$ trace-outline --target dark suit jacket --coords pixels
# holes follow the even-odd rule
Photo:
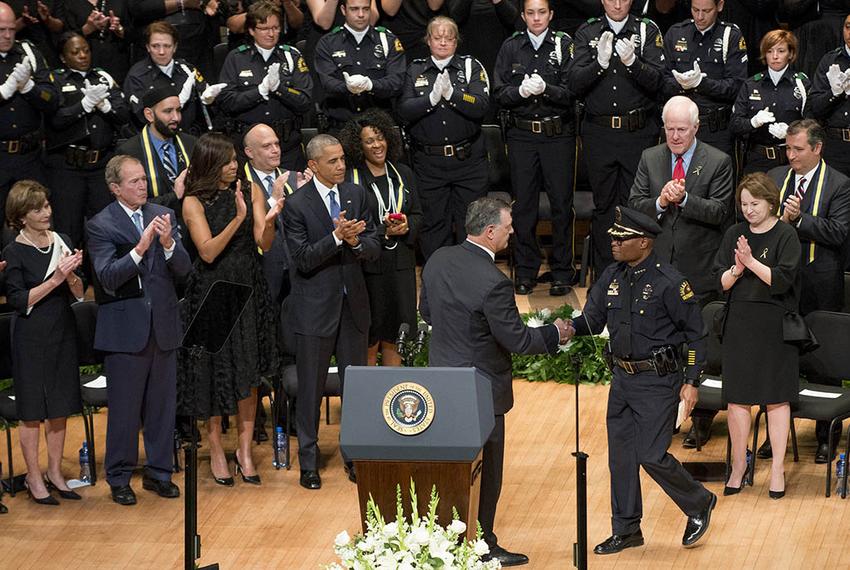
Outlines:
[[[658,218],[655,203],[664,185],[672,179],[672,155],[666,143],[645,150],[642,155],[630,193],[629,206],[657,219],[663,230],[656,240],[654,250],[661,259],[670,263],[686,277],[697,294],[704,294],[715,290],[712,274],[713,260],[724,233],[734,214],[734,194],[732,162],[728,154],[698,140],[685,179],[687,202],[683,208],[671,206]]]
[[[553,352],[557,348],[559,337],[556,327],[550,325],[531,329],[522,322],[515,301],[512,283],[494,264],[488,253],[469,241],[458,245],[441,248],[433,254],[423,269],[420,297],[420,314],[433,327],[429,348],[429,366],[467,367],[474,366],[488,377],[492,384],[495,415],[507,413],[513,405],[511,353],[534,354]]]
[[[141,133],[126,140],[117,150],[117,154],[126,154],[132,156],[141,162],[148,179],[148,196],[150,202],[160,204],[177,212],[178,216],[181,216],[181,210],[180,201],[173,190],[173,185],[168,179],[167,174],[157,153],[151,143],[151,156],[154,166],[152,173],[143,145]],[[186,152],[185,156],[181,151],[181,145],[174,142],[178,159],[178,174],[188,166],[193,151],[197,140],[194,136],[182,132],[177,134]],[[156,193],[154,193],[154,180],[156,180]]]
[[[179,239],[175,212],[160,205],[148,203],[142,207],[144,226],[148,225],[153,217],[167,213],[171,218],[175,248],[170,259],[166,262],[164,250],[158,239],[154,240],[139,264],[135,264],[129,252],[118,258],[115,252],[139,241],[139,234],[132,222],[116,200],[87,222],[88,250],[94,269],[95,276],[104,288],[115,290],[131,279],[141,278],[143,296],[113,302],[99,306],[94,347],[105,352],[139,352],[148,345],[152,326],[157,344],[161,350],[176,349],[180,344],[182,329],[173,280],[186,276],[191,269],[191,262]]]
[[[802,258],[800,266],[802,281],[800,305],[800,312],[804,314],[816,310],[841,311],[844,303],[844,288],[843,273],[845,250],[850,223],[850,179],[823,162],[809,183],[802,203],[799,227],[795,225],[802,248]],[[795,175],[788,166],[773,168],[768,173],[780,189],[782,202],[795,191]],[[817,216],[813,215],[820,173],[825,167],[822,189],[817,210]],[[812,249],[814,243],[814,258],[812,261]]]
[[[368,210],[365,192],[360,186],[344,182],[338,185],[340,204],[348,219],[367,220],[366,229],[359,237],[362,247],[354,249],[344,243],[338,247],[332,234],[334,228],[333,223],[313,179],[289,197],[283,210],[284,226],[292,262],[290,271],[291,291],[286,303],[291,326],[294,333],[315,336],[332,336],[338,329],[345,289],[357,329],[367,334],[371,322],[368,296],[360,262],[376,259],[380,251],[374,223]]]

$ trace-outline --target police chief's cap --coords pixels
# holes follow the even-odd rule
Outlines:
[[[615,239],[626,239],[644,237],[655,239],[662,230],[658,223],[650,217],[638,211],[626,207],[618,206],[615,211],[615,224],[608,230],[608,234]]]
[[[177,97],[179,94],[175,87],[169,85],[155,88],[150,90],[143,95],[142,100],[144,107],[148,108],[152,108],[161,101],[172,96]]]

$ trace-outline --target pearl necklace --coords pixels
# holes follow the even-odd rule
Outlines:
[[[20,230],[19,234],[24,238],[24,240],[37,250],[40,253],[45,255],[50,253],[53,246],[53,241],[51,241],[45,249],[39,248],[34,242],[29,239],[23,230]]]

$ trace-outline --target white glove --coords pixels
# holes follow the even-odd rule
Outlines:
[[[365,91],[371,90],[372,84],[371,80],[366,76],[359,74],[350,75],[346,72],[343,73],[347,89],[353,94],[357,95]]]
[[[770,134],[774,137],[778,139],[785,140],[788,128],[788,124],[783,122],[773,123],[768,126],[768,130]]]
[[[432,106],[436,106],[442,97],[444,89],[444,83],[445,79],[443,74],[438,74],[436,77],[432,86],[432,89],[429,95],[429,100]]]
[[[613,51],[613,42],[614,36],[611,31],[605,31],[600,37],[597,44],[597,60],[600,66],[604,69],[608,68]]]
[[[13,71],[2,85],[0,85],[0,96],[5,100],[10,99],[14,95],[18,88],[18,83],[15,76],[15,72]]]
[[[179,99],[181,106],[185,106],[191,97],[193,91],[195,80],[194,74],[190,71],[187,78],[184,83],[179,94]],[[187,70],[186,66],[180,66]]]
[[[539,74],[535,73],[530,78],[532,83],[531,86],[533,95],[539,95],[544,92],[546,87],[546,83]]]
[[[693,76],[690,81],[690,88],[692,89],[696,88],[700,84],[702,80],[707,74],[702,72],[698,62],[694,62],[692,72]]]
[[[525,74],[522,82],[519,88],[519,93],[521,97],[526,98],[530,97],[532,93],[531,88],[532,81],[528,74]]]
[[[843,85],[844,87],[844,92],[849,98],[850,96],[850,70],[848,70],[845,74],[846,79]]]
[[[685,72],[680,72],[676,70],[673,70],[672,73],[674,77],[683,89],[687,89],[690,84],[693,75],[693,71],[689,70]]]
[[[832,64],[829,68],[826,74],[833,95],[837,96],[844,92],[844,84],[847,80],[847,74],[841,71],[838,64]]]
[[[775,122],[775,118],[773,113],[769,109],[765,108],[757,112],[757,114],[750,119],[751,125],[755,128],[759,128],[767,124]]]
[[[443,82],[443,86],[442,97],[447,101],[451,99],[454,90],[447,69],[442,72],[444,77]]]
[[[208,85],[205,89],[201,95],[201,100],[204,105],[210,105],[214,102],[216,98],[227,84],[225,83],[217,83],[219,84]]]
[[[259,92],[264,99],[268,100],[270,92],[277,90],[280,85],[280,78],[279,73],[280,63],[274,63],[269,68],[266,75],[258,86]]]
[[[105,114],[109,113],[112,109],[111,103],[108,97],[106,97],[100,102],[95,106],[98,110]]]
[[[636,61],[635,53],[635,48],[631,39],[626,39],[622,38],[616,41],[616,51],[623,64],[629,67]]]
[[[97,105],[107,98],[109,89],[107,85],[100,83],[92,86],[87,79],[85,85],[81,90],[85,96],[81,102],[84,110],[87,113],[92,112]]]

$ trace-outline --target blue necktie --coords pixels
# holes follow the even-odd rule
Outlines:
[[[170,182],[174,181],[178,175],[177,170],[172,158],[171,153],[172,148],[169,142],[164,142],[161,147],[162,151],[163,164]]]
[[[273,185],[274,181],[273,176],[269,175],[267,176],[266,176],[264,180],[266,184],[267,190],[267,197],[271,197],[273,192]]]
[[[336,193],[333,189],[329,192],[330,208],[330,214],[332,219],[335,219],[339,217],[341,211],[340,206],[336,199]]]
[[[140,211],[135,211],[131,217],[136,228],[141,236],[143,234],[144,228],[142,222],[142,215]]]

